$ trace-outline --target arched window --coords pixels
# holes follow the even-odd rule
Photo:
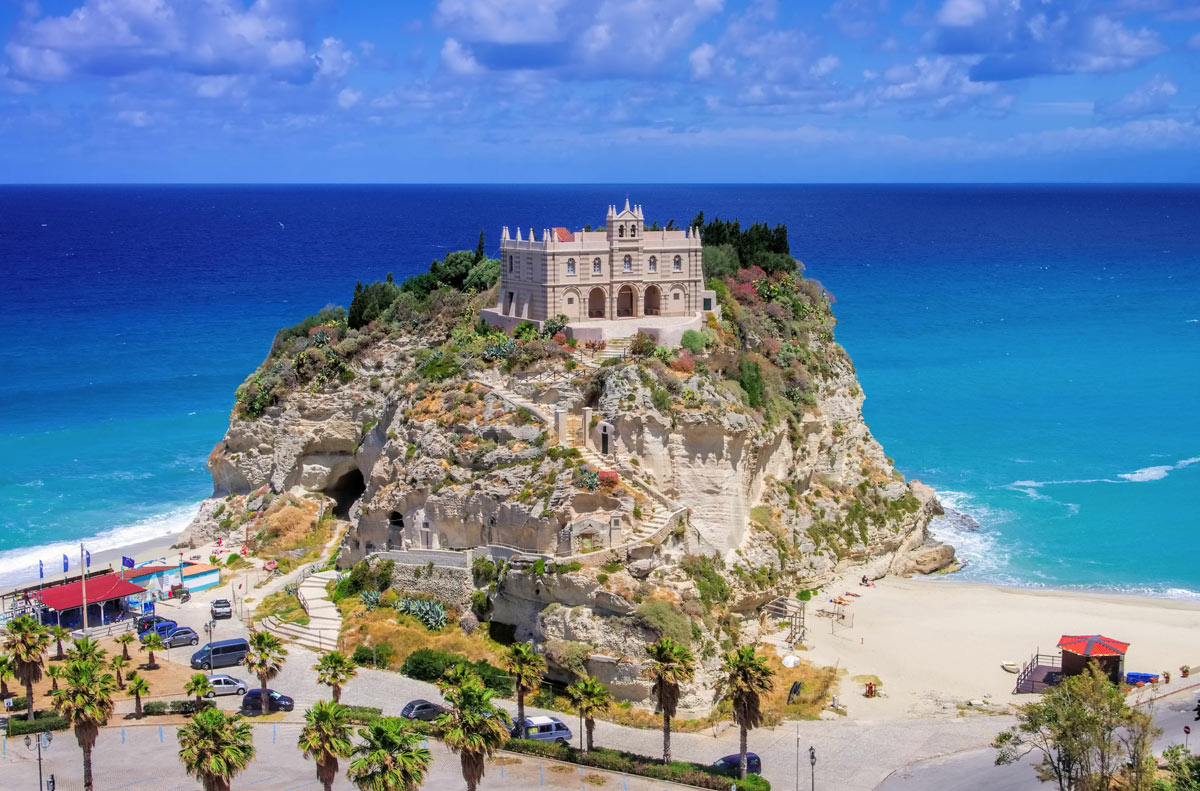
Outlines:
[[[619,226],[619,237],[623,238],[625,235],[625,227],[626,226],[623,225]]]
[[[673,272],[682,272],[682,258],[678,255],[674,257],[673,264]]]
[[[514,258],[511,254],[508,261],[509,265],[508,270],[510,273],[514,271]]]
[[[636,225],[631,225],[630,228],[630,236],[631,238],[636,237],[636,229],[637,231]]]
[[[602,274],[602,264],[600,258],[595,258],[592,265],[592,272],[594,275],[598,275]]]
[[[623,272],[632,272],[632,260],[630,255],[626,255],[623,260]]]
[[[652,273],[657,272],[657,261],[655,256],[650,256],[648,263],[648,271]]]
[[[574,259],[570,258],[567,262],[567,275],[572,275],[572,276],[576,274],[576,263]]]

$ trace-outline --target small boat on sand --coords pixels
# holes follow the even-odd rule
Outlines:
[[[1019,663],[1010,661],[1001,663],[1002,669],[1010,673],[1016,674],[1020,672],[1021,668]]]

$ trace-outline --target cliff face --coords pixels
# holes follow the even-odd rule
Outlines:
[[[721,649],[758,633],[757,609],[776,597],[818,586],[852,563],[869,575],[934,571],[953,563],[953,549],[930,541],[925,526],[941,510],[931,489],[899,475],[862,419],[863,395],[849,359],[832,340],[832,317],[822,294],[765,330],[750,306],[726,300],[726,321],[711,320],[697,357],[653,348],[602,364],[570,349],[561,337],[516,342],[475,328],[469,309],[463,320],[347,337],[334,377],[294,386],[251,415],[236,409],[229,430],[208,459],[215,491],[185,535],[185,543],[236,532],[252,522],[267,493],[324,494],[350,529],[339,559],[343,567],[383,551],[400,564],[426,565],[430,554],[411,550],[469,550],[500,562],[500,578],[486,589],[491,617],[544,646],[552,669],[566,676],[584,670],[612,683],[620,698],[642,700],[649,688],[640,677],[641,645],[673,630],[698,653],[700,685],[683,703],[686,710],[704,709]],[[461,607],[474,592],[469,573],[455,573],[427,591]],[[406,590],[418,590],[435,576],[414,574],[400,578]],[[537,555],[568,565],[553,575],[532,562]],[[285,383],[293,370],[276,361],[270,375]],[[299,337],[296,368],[310,347]],[[598,455],[603,434],[611,455]]]

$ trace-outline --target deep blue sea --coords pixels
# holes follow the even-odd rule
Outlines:
[[[788,224],[793,254],[837,297],[838,339],[851,354],[867,396],[865,411],[870,427],[903,472],[935,486],[945,503],[975,519],[941,520],[935,529],[958,546],[970,579],[1026,585],[1103,588],[1200,599],[1200,186],[594,186],[310,186],[0,187],[0,265],[9,325],[0,358],[0,584],[36,577],[39,557],[54,567],[62,544],[86,538],[92,551],[179,530],[210,490],[205,457],[224,432],[234,389],[265,355],[275,330],[331,303],[348,304],[355,281],[413,274],[448,250],[473,247],[482,228],[494,254],[501,226],[599,225],[609,203],[641,202],[649,220],[687,222],[697,213]]]

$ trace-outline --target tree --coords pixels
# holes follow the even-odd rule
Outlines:
[[[74,641],[71,647],[66,652],[66,658],[70,661],[91,661],[102,662],[108,653],[95,641],[86,635],[81,638]]]
[[[590,751],[594,749],[593,736],[596,716],[607,712],[612,702],[612,696],[607,686],[597,681],[594,677],[589,676],[582,679],[567,689],[567,694],[573,704],[578,715],[584,720],[586,733],[586,749]]]
[[[326,791],[330,791],[339,769],[338,758],[348,758],[353,752],[347,708],[336,702],[320,701],[305,712],[306,724],[299,737],[298,744],[305,757],[315,760],[317,778]]]
[[[185,686],[184,693],[195,698],[195,707],[196,713],[200,711],[203,705],[203,697],[211,688],[206,675],[202,673],[196,673],[191,676]]]
[[[238,715],[227,716],[218,707],[210,707],[198,713],[185,725],[178,729],[179,757],[188,775],[200,780],[204,791],[229,791],[232,777],[246,768],[254,757],[254,747],[250,726]]]
[[[113,672],[119,689],[124,690],[125,686],[123,672],[129,663],[128,657],[121,655],[117,655],[112,658],[109,663],[109,667]]]
[[[764,657],[759,656],[753,646],[744,646],[725,655],[716,687],[716,701],[727,700],[731,703],[734,719],[740,729],[740,742],[739,777],[745,780],[747,771],[747,749],[748,731],[762,725],[761,695],[773,689],[772,677],[775,672],[768,666]]]
[[[142,706],[142,697],[149,694],[150,690],[148,683],[142,676],[135,671],[128,674],[126,681],[126,696],[135,698],[135,718],[141,719],[143,715]]]
[[[70,639],[70,631],[60,625],[54,625],[49,627],[49,632],[56,645],[56,654],[54,658],[57,662],[65,659],[63,644],[64,640]]]
[[[362,791],[409,791],[420,787],[431,761],[430,751],[419,746],[422,737],[412,731],[407,723],[399,718],[382,718],[357,732],[361,741],[353,750],[354,757],[346,775]]]
[[[1148,711],[1131,710],[1129,721],[1119,737],[1126,754],[1125,780],[1128,791],[1152,791],[1155,786],[1156,766],[1153,747],[1154,741],[1163,731],[1153,725],[1152,702]]]
[[[10,622],[2,645],[4,652],[12,658],[13,678],[26,689],[27,719],[31,722],[34,718],[34,704],[33,685],[43,678],[44,657],[51,639],[49,632],[31,616],[25,615],[14,619]]]
[[[1036,768],[1039,780],[1055,782],[1060,791],[1109,791],[1125,757],[1119,736],[1123,728],[1147,727],[1127,703],[1124,695],[1093,662],[1084,674],[1067,678],[1044,694],[1040,701],[1026,706],[1018,713],[1016,725],[998,735],[992,744],[997,750],[996,765],[1014,763],[1035,750],[1043,755]]]
[[[663,763],[671,763],[670,743],[670,720],[676,713],[680,696],[680,684],[693,680],[695,669],[695,659],[688,648],[677,643],[668,637],[662,637],[656,642],[645,647],[651,664],[643,670],[643,676],[653,682],[651,692],[663,717]]]
[[[249,650],[244,659],[244,664],[247,670],[258,677],[261,687],[261,711],[265,716],[269,710],[268,683],[280,674],[287,652],[279,638],[265,631],[252,631],[249,638]]]
[[[83,755],[83,781],[85,791],[93,789],[92,766],[92,753],[101,727],[112,713],[114,706],[112,695],[115,685],[114,677],[103,670],[103,665],[94,660],[71,661],[64,666],[62,676],[63,686],[54,692],[54,709],[59,716],[65,719],[73,730]]]
[[[49,693],[51,695],[59,689],[59,679],[63,677],[63,673],[64,669],[62,665],[58,665],[50,664],[45,670],[45,675],[51,679],[51,689]]]
[[[131,632],[124,632],[116,638],[116,642],[122,646],[122,656],[126,661],[130,661],[131,657],[129,653],[129,645],[133,643],[136,639],[136,635]]]
[[[0,701],[9,698],[12,694],[8,687],[7,682],[14,678],[14,663],[12,657],[7,654],[0,654]]]
[[[467,786],[467,791],[475,791],[485,772],[486,760],[505,744],[509,737],[507,713],[493,705],[493,693],[483,683],[479,676],[465,664],[459,664],[448,670],[437,685],[449,707],[435,722],[446,746],[452,751],[460,755],[462,774]]]
[[[485,258],[485,231],[481,229],[479,236],[473,259],[473,264],[477,264]]]
[[[140,650],[147,652],[148,658],[146,669],[153,670],[158,668],[155,658],[155,651],[160,651],[165,650],[166,646],[161,636],[155,632],[151,632],[141,639],[141,643]]]
[[[510,647],[505,659],[505,667],[513,677],[517,701],[517,738],[525,738],[525,698],[526,694],[536,691],[542,682],[542,677],[546,670],[546,662],[544,657],[536,652],[530,643],[516,643]]]
[[[318,683],[332,687],[332,698],[335,703],[340,702],[340,695],[343,686],[357,674],[357,665],[343,654],[337,651],[331,651],[321,657],[314,667],[318,674],[317,679]]]

